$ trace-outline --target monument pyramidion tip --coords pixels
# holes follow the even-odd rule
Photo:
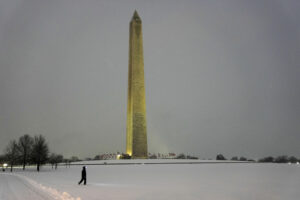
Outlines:
[[[139,16],[137,11],[135,10],[131,21],[136,21],[141,22],[141,20],[140,16]]]

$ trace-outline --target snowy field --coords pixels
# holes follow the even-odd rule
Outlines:
[[[69,169],[64,166],[59,166],[57,170],[53,170],[48,166],[44,166],[39,174],[33,169],[27,169],[24,173],[18,168],[15,173],[5,172],[0,172],[0,200],[15,200],[56,199],[69,200],[73,199],[88,200],[127,200],[131,199],[136,200],[210,200],[299,200],[300,196],[300,165],[276,164],[242,163],[214,163],[192,164],[147,164],[148,162],[162,162],[158,160],[148,161],[144,164],[116,165],[118,163],[131,162],[142,163],[146,161],[124,161],[106,161],[108,165],[87,165],[87,186],[77,184],[80,179],[81,171],[82,166],[71,166]],[[90,161],[85,164],[91,164],[96,162]],[[110,163],[116,164],[111,166]],[[103,164],[103,161],[98,163]]]

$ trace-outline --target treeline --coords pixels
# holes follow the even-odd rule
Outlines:
[[[235,161],[250,161],[254,162],[269,163],[300,163],[300,159],[299,159],[294,156],[290,156],[282,155],[280,156],[274,157],[270,156],[262,158],[257,160],[251,159],[244,157],[243,156],[239,158],[236,156],[232,157],[230,160]],[[216,160],[227,160],[222,154],[218,154],[216,157]]]
[[[282,156],[273,157],[271,156],[263,158],[258,160],[258,162],[262,162],[277,163],[299,163],[300,161],[300,159],[295,158],[297,157],[291,156],[282,155]]]
[[[182,153],[180,154],[177,156],[176,155],[176,159],[199,159],[199,158],[194,156],[186,155]]]
[[[56,168],[58,163],[63,161],[63,155],[57,155],[53,153],[50,156],[48,145],[44,136],[40,135],[32,136],[26,134],[22,136],[17,140],[11,140],[4,150],[4,155],[0,156],[0,162],[7,162],[10,167],[11,172],[14,166],[18,165],[22,165],[23,170],[25,170],[26,165],[30,165],[35,164],[38,172],[40,170],[40,166],[47,162],[52,163],[52,169],[54,165]]]

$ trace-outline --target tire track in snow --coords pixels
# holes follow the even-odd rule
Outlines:
[[[25,176],[17,174],[1,173],[0,174],[0,200],[22,200],[26,199],[35,200],[35,199],[42,200],[80,200],[82,199],[78,197],[76,198],[72,197],[69,193],[65,192],[60,192],[54,188],[44,186],[44,185],[40,184],[33,180]]]

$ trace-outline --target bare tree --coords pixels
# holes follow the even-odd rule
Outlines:
[[[0,163],[1,163],[5,162],[6,158],[5,160],[5,155],[0,155]]]
[[[221,154],[219,154],[216,156],[216,160],[228,160]]]
[[[186,159],[186,158],[185,154],[182,153],[180,154],[175,158],[178,159]]]
[[[40,169],[40,165],[45,164],[48,158],[49,149],[45,139],[42,135],[38,135],[40,136],[34,136],[33,142],[33,146],[31,156],[32,160],[37,166],[37,171],[41,170]]]
[[[52,166],[52,170],[55,165],[55,169],[57,169],[57,164],[61,162],[63,162],[63,157],[62,155],[58,155],[54,153],[52,153],[49,158],[49,161]]]
[[[57,155],[56,158],[55,169],[57,169],[57,164],[63,162],[63,159],[64,161],[63,155]]]
[[[263,158],[262,158],[257,161],[259,162],[274,162],[274,157],[270,156],[267,157]]]
[[[247,158],[242,156],[242,157],[239,158],[239,161],[247,161]]]
[[[13,167],[17,161],[19,157],[18,145],[17,144],[16,140],[12,140],[8,145],[5,150],[5,156],[9,163],[11,167],[11,173],[13,169]]]
[[[21,158],[22,156],[23,170],[25,170],[25,165],[27,164],[28,160],[30,154],[32,149],[33,141],[32,137],[26,134],[22,136],[19,139],[18,145],[20,153]]]
[[[49,157],[49,159],[48,160],[52,167],[52,170],[55,164],[55,162],[56,154],[52,153]]]
[[[235,156],[230,159],[233,161],[238,161],[238,157],[236,156]]]

